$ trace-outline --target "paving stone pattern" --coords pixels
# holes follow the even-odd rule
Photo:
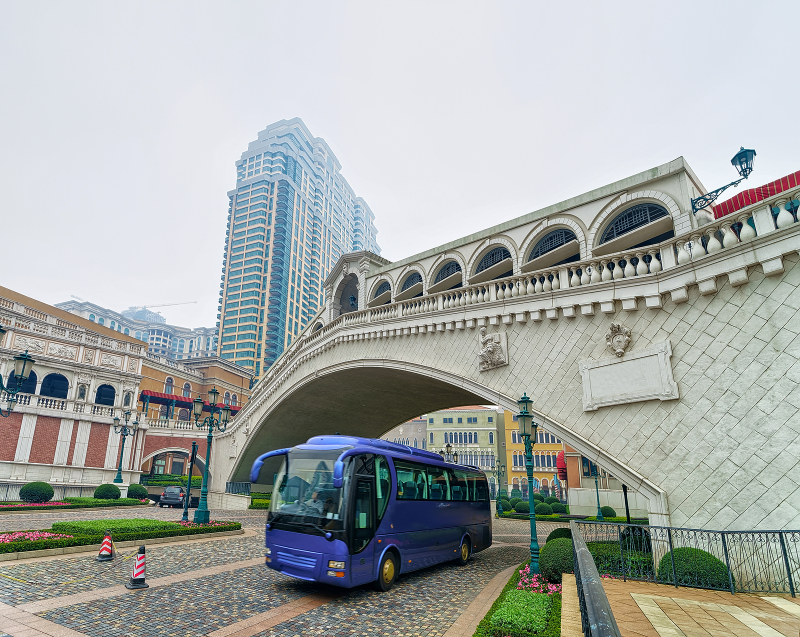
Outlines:
[[[98,602],[80,604],[39,613],[40,617],[93,637],[129,636],[134,637],[197,637],[318,591],[321,585],[287,578],[262,566],[254,566],[231,572],[138,592],[133,599],[129,594]]]

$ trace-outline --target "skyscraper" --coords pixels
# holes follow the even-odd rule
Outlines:
[[[228,220],[219,307],[219,355],[254,371],[257,376],[273,362],[317,313],[324,303],[322,283],[341,254],[366,249],[379,254],[373,213],[364,200],[358,197],[340,173],[341,165],[323,138],[314,138],[300,118],[278,121],[260,132],[237,162],[237,186],[229,192]]]

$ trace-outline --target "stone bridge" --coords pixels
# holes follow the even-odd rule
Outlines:
[[[540,424],[648,499],[651,523],[722,529],[800,528],[800,392],[800,289],[800,227],[784,209],[800,192],[785,192],[715,221],[706,210],[692,218],[690,199],[706,191],[682,159],[395,263],[367,253],[344,254],[326,282],[327,306],[261,379],[251,399],[225,434],[217,437],[212,453],[214,484],[246,480],[252,460],[264,451],[294,445],[315,434],[336,432],[375,437],[418,414],[464,404],[497,404],[516,412],[516,399],[527,391]],[[273,468],[266,467],[261,480],[271,481]]]

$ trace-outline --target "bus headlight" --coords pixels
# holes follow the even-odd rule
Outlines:
[[[329,561],[328,564],[328,568],[335,569],[345,569],[345,562],[343,561]]]

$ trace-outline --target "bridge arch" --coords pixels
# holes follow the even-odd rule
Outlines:
[[[234,467],[225,479],[229,481],[247,481],[250,468],[256,457],[268,450],[294,446],[312,436],[340,431],[357,436],[378,437],[394,427],[423,413],[468,404],[496,404],[513,412],[517,411],[517,396],[509,396],[455,373],[406,361],[384,359],[362,360],[344,362],[313,370],[276,390],[280,394],[261,415],[258,423],[244,423],[244,429],[252,428]],[[535,410],[539,424],[588,458],[606,468],[630,487],[649,499],[652,520],[668,521],[667,496],[662,489],[606,451],[572,431],[559,421]],[[265,464],[261,479],[268,481],[278,467]],[[221,441],[232,435],[235,431],[219,437]]]
[[[333,297],[334,307],[338,308],[338,313],[333,317],[363,309],[359,307],[359,282],[357,274],[352,272],[343,274],[337,283]]]

